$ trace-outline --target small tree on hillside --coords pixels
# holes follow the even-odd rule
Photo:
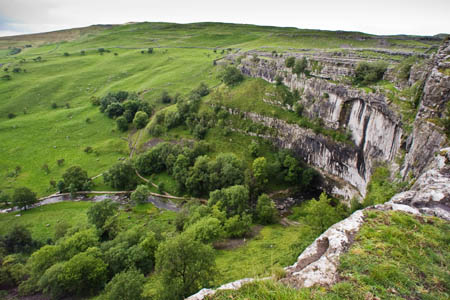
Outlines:
[[[117,128],[121,131],[124,132],[128,130],[128,122],[126,118],[127,117],[121,116],[116,119]]]
[[[139,204],[146,203],[150,192],[149,188],[145,185],[139,185],[136,189],[131,195],[131,201],[137,204]]]
[[[261,224],[271,224],[275,222],[277,218],[278,214],[278,212],[275,206],[275,203],[265,194],[261,194],[263,195],[259,196],[256,208],[256,212],[258,220]]]
[[[231,66],[227,66],[223,72],[221,73],[220,78],[226,85],[231,86],[235,85],[241,82],[244,78],[241,72],[235,67]]]
[[[125,299],[130,300],[139,300],[143,299],[141,295],[143,290],[145,279],[144,275],[135,269],[130,269],[132,270],[125,271],[115,275],[111,281],[106,285],[105,290],[105,299],[114,300],[121,300]]]
[[[91,181],[86,171],[79,166],[72,166],[66,170],[66,172],[62,175],[63,183],[60,187],[62,187],[62,191],[68,191],[73,192],[85,190],[89,190],[90,188]]]
[[[162,299],[182,299],[196,292],[200,287],[208,285],[215,275],[215,269],[214,250],[209,246],[205,245],[198,241],[192,239],[190,235],[182,234],[160,244],[156,253],[156,268],[160,275],[162,283],[160,295]]]
[[[110,184],[112,187],[120,189],[126,189],[130,190],[135,188],[137,183],[136,173],[132,164],[128,161],[124,162],[120,162],[112,166],[108,171],[103,174],[105,184]]]
[[[29,189],[25,187],[23,187],[15,189],[12,199],[13,206],[17,206],[22,209],[27,209],[27,207],[37,202],[36,194]]]
[[[288,57],[285,61],[285,63],[286,67],[290,68],[294,67],[295,61],[295,57]]]
[[[133,122],[135,124],[136,128],[140,129],[145,127],[148,122],[148,117],[147,113],[140,111],[138,111],[135,115]]]

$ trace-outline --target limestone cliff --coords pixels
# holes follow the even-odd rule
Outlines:
[[[286,68],[284,58],[274,57],[268,53],[257,53],[261,58],[254,59],[249,55],[241,59],[238,66],[245,75],[264,79],[269,82],[275,82],[275,78],[279,76],[283,79],[283,83],[291,89],[300,91],[301,97],[300,103],[304,108],[303,114],[312,119],[320,118],[327,128],[346,130],[350,132],[355,147],[340,144],[293,124],[289,124],[284,121],[248,113],[247,117],[253,120],[279,129],[280,136],[276,138],[277,145],[291,149],[309,164],[332,176],[336,176],[356,189],[364,197],[376,161],[392,163],[403,145],[407,154],[402,171],[405,176],[410,172],[417,177],[423,170],[438,149],[445,146],[447,141],[439,126],[428,119],[432,118],[437,119],[441,117],[449,97],[450,84],[449,77],[439,71],[448,55],[449,45],[448,40],[433,57],[430,63],[419,66],[413,66],[408,80],[399,85],[410,86],[421,80],[425,80],[422,99],[411,136],[406,136],[402,126],[400,115],[382,90],[369,92],[351,85],[347,76],[352,76],[358,63],[365,59],[355,56],[334,56],[328,53],[310,54],[288,54],[283,57],[296,56],[297,60],[308,56],[308,69],[311,76],[293,74],[290,68]],[[336,194],[349,198],[354,194],[346,187],[345,191],[335,189]],[[385,79],[395,80],[395,74],[390,68],[385,75]],[[236,56],[231,56],[229,60],[236,60]]]

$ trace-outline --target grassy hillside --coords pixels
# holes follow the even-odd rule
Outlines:
[[[421,40],[417,38],[379,37],[353,32],[337,32],[215,23],[200,23],[183,25],[166,23],[139,23],[117,26],[94,26],[42,34],[0,38],[0,62],[3,74],[11,76],[11,80],[0,80],[0,132],[2,156],[0,160],[0,189],[10,192],[13,188],[23,185],[29,186],[41,196],[49,194],[48,182],[59,178],[65,168],[56,166],[56,160],[65,159],[66,167],[77,163],[87,170],[91,177],[101,173],[116,160],[127,155],[126,135],[116,131],[114,122],[100,114],[88,101],[93,96],[102,96],[111,91],[125,90],[139,92],[142,99],[155,102],[164,89],[173,95],[177,93],[185,94],[201,82],[205,82],[211,87],[220,82],[216,77],[219,67],[213,65],[213,60],[221,57],[230,51],[257,49],[275,49],[280,52],[294,48],[311,48],[338,49],[342,47],[376,47],[381,40],[388,40],[387,48],[422,52],[438,42]],[[263,87],[242,87],[230,101],[237,101],[247,109],[257,108],[263,110],[263,104],[247,100],[242,101],[248,92],[255,88],[265,92]],[[141,49],[156,48],[153,54],[141,54]],[[95,154],[88,155],[82,151],[89,146],[95,150]],[[45,163],[50,167],[50,174],[46,174],[40,169]],[[13,47],[21,48],[21,53],[10,55]],[[97,48],[103,48],[110,51],[100,55]],[[19,73],[12,72],[14,68],[21,68]],[[8,120],[12,113],[17,117]],[[20,166],[20,172],[13,171]],[[40,61],[32,60],[40,57]],[[52,104],[59,108],[53,109]]]
[[[249,284],[237,291],[219,291],[212,299],[310,299],[448,299],[450,295],[450,276],[448,267],[450,263],[449,234],[450,227],[448,223],[436,218],[423,218],[395,212],[368,212],[367,217],[367,222],[355,238],[355,242],[346,254],[341,257],[341,263],[339,270],[341,280],[336,284],[327,288],[315,288],[296,290],[271,281]]]

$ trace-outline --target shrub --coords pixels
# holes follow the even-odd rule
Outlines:
[[[12,79],[12,77],[8,74],[4,75],[3,74],[2,79],[3,79],[8,81]]]
[[[282,85],[283,83],[283,77],[279,75],[278,74],[275,78],[275,82],[277,86]]]
[[[252,157],[258,157],[260,152],[259,145],[257,142],[253,141],[252,141],[248,147],[248,150]]]
[[[113,216],[117,213],[118,205],[110,199],[106,199],[106,200],[98,202],[91,206],[88,211],[87,214],[89,222],[94,225],[98,230],[102,230],[107,221],[107,219]]]
[[[252,222],[252,220],[251,216],[247,214],[243,214],[242,216],[236,215],[227,219],[224,225],[225,230],[228,236],[234,238],[242,237],[246,235],[250,231]]]
[[[89,153],[88,154],[93,152],[93,148],[91,146],[87,146],[84,150],[85,153]]]
[[[5,236],[0,236],[0,246],[5,249],[7,254],[14,253],[25,252],[29,252],[37,245],[35,241],[33,241],[30,231],[23,225],[14,225],[7,233]]]
[[[148,187],[145,185],[139,185],[133,193],[132,193],[130,198],[133,203],[140,204],[145,203],[147,202],[150,191]]]
[[[294,67],[296,59],[294,58],[296,57],[288,57],[285,61],[285,66],[289,68],[290,68]]]
[[[256,213],[258,221],[262,224],[270,224],[275,223],[278,215],[278,212],[275,206],[275,204],[266,194],[262,194],[262,195],[258,197],[258,199],[256,207]]]
[[[249,192],[246,186],[241,185],[233,186],[219,190],[214,191],[210,193],[210,197],[208,203],[209,206],[211,207],[218,204],[226,211],[228,216],[242,215],[246,210],[248,206],[249,196]]]
[[[121,104],[122,103],[114,102],[110,104],[109,104],[106,109],[105,111],[108,116],[108,117],[112,118],[120,116],[123,114],[124,110]]]
[[[64,55],[66,57],[70,56],[71,55],[67,52],[65,52]]]
[[[298,75],[305,73],[308,63],[307,64],[307,60],[304,56],[300,61],[297,61],[297,62],[292,70],[292,72]]]
[[[241,82],[244,78],[241,72],[235,67],[231,66],[227,66],[220,76],[221,80],[227,85],[232,86],[236,85]]]
[[[11,119],[15,118],[17,116],[13,113],[8,113],[8,118]]]
[[[91,182],[86,171],[79,166],[73,166],[68,168],[62,176],[63,180],[63,187],[64,187],[62,191],[68,191],[72,192],[86,190],[86,191],[90,189],[90,184]]]
[[[209,94],[210,92],[210,91],[207,85],[203,82],[202,82],[197,88],[193,90],[193,93],[197,93],[198,94],[202,97],[203,97]]]
[[[56,103],[54,101],[51,105],[51,108],[56,109],[58,107]]]
[[[80,52],[80,56],[81,54],[82,56],[86,54],[85,50],[81,50]]]
[[[137,182],[135,171],[131,162],[127,161],[125,162],[120,162],[112,166],[108,171],[103,174],[105,184],[110,184],[112,187],[120,189],[135,189]]]
[[[142,295],[143,287],[145,282],[145,278],[142,273],[134,269],[130,269],[132,270],[125,271],[115,275],[111,281],[106,285],[105,290],[104,299],[113,300],[138,300],[142,299],[141,293]]]
[[[152,49],[154,48],[148,48],[147,53],[152,54],[154,50]]]
[[[12,72],[15,73],[20,73],[21,69],[21,68],[16,67],[14,68],[13,68]]]
[[[135,115],[133,122],[135,124],[136,128],[140,129],[145,127],[148,122],[148,117],[147,113],[140,111],[138,111]]]
[[[164,104],[167,104],[172,102],[172,98],[167,91],[163,91],[160,97],[160,102]]]
[[[186,234],[191,235],[194,239],[199,241],[203,243],[211,243],[219,239],[224,236],[223,228],[222,230],[221,226],[221,222],[217,219],[213,217],[205,217],[191,225],[185,230]]]
[[[103,48],[99,48],[98,51],[101,55],[102,54],[105,52],[105,49]]]
[[[124,132],[128,130],[128,123],[127,119],[123,116],[121,116],[116,119],[116,123],[117,127],[120,131]]]
[[[28,206],[29,206],[37,202],[36,194],[26,187],[16,188],[13,194],[12,201],[13,205],[26,210]]]
[[[353,80],[354,84],[360,84],[364,85],[371,84],[375,83],[382,79],[384,74],[387,69],[387,64],[383,62],[376,62],[372,63],[364,62],[360,62],[357,66],[355,70],[355,75]]]
[[[163,127],[161,125],[154,123],[149,127],[149,131],[150,135],[157,137],[161,136],[165,131]]]

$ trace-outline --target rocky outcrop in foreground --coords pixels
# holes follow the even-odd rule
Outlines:
[[[433,215],[450,221],[450,147],[441,150],[433,162],[430,170],[421,175],[409,191],[397,194],[387,203],[366,208],[355,212],[347,218],[332,226],[314,241],[298,258],[295,264],[285,268],[287,275],[281,282],[297,288],[308,287],[315,285],[330,285],[336,283],[338,276],[339,257],[349,249],[355,236],[364,224],[364,211],[369,210],[376,210],[385,211],[390,210],[399,211],[416,215]],[[247,278],[223,285],[217,290],[229,289],[239,289],[242,285],[255,280],[263,280],[269,278],[259,279],[251,279]],[[208,295],[214,294],[216,290],[204,289],[189,297],[188,300],[202,300]]]

